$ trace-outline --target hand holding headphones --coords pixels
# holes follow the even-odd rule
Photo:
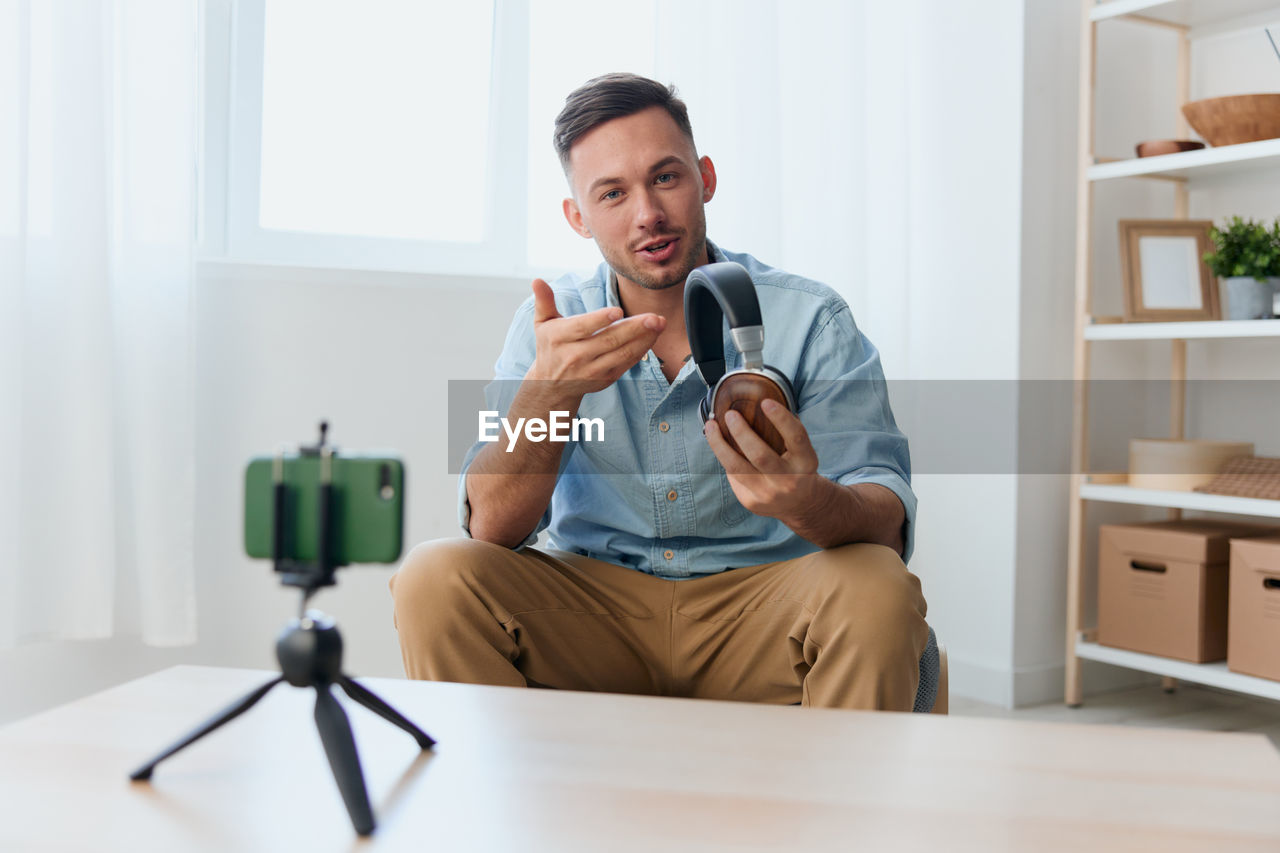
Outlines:
[[[754,285],[745,268],[735,262],[719,262],[696,268],[687,277],[684,293],[684,311],[692,356],[709,390],[700,404],[700,414],[704,422],[710,417],[724,425],[724,415],[731,410],[737,411],[759,436],[779,455],[786,451],[786,442],[759,405],[766,399],[773,399],[793,413],[797,411],[795,395],[787,376],[763,362],[764,329]],[[729,323],[731,336],[742,356],[743,366],[726,372],[722,327],[726,318]],[[722,430],[727,442],[737,452],[742,452],[727,430]]]

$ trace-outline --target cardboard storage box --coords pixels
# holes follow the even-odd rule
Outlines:
[[[1213,480],[1228,462],[1235,458],[1253,456],[1254,444],[1245,442],[1166,439],[1132,439],[1130,443],[1128,484],[1135,488],[1190,491]]]
[[[1230,594],[1228,670],[1280,681],[1280,535],[1267,538],[1235,540],[1230,543]]]
[[[1105,525],[1100,527],[1098,638],[1100,644],[1198,663],[1223,660],[1227,653],[1227,631],[1230,539],[1280,533],[1277,527],[1196,519],[1128,525]]]

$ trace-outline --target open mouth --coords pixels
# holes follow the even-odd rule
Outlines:
[[[662,261],[667,259],[673,255],[677,242],[676,238],[671,239],[646,246],[639,250],[638,254],[641,254],[656,261]]]

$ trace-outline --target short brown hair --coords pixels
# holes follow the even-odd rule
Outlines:
[[[564,107],[556,118],[553,141],[564,171],[568,173],[570,149],[579,138],[596,127],[610,120],[631,115],[655,106],[664,108],[693,145],[693,136],[686,105],[677,95],[676,88],[636,74],[619,72],[607,74],[591,79],[568,95]]]

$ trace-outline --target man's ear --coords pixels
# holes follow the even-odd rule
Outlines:
[[[573,198],[565,198],[562,203],[562,209],[566,220],[572,229],[581,236],[585,238],[592,238],[591,232],[584,222],[579,208]]]
[[[708,156],[702,156],[699,161],[699,166],[703,187],[702,200],[704,204],[710,201],[713,197],[715,193],[717,182],[714,164]]]

